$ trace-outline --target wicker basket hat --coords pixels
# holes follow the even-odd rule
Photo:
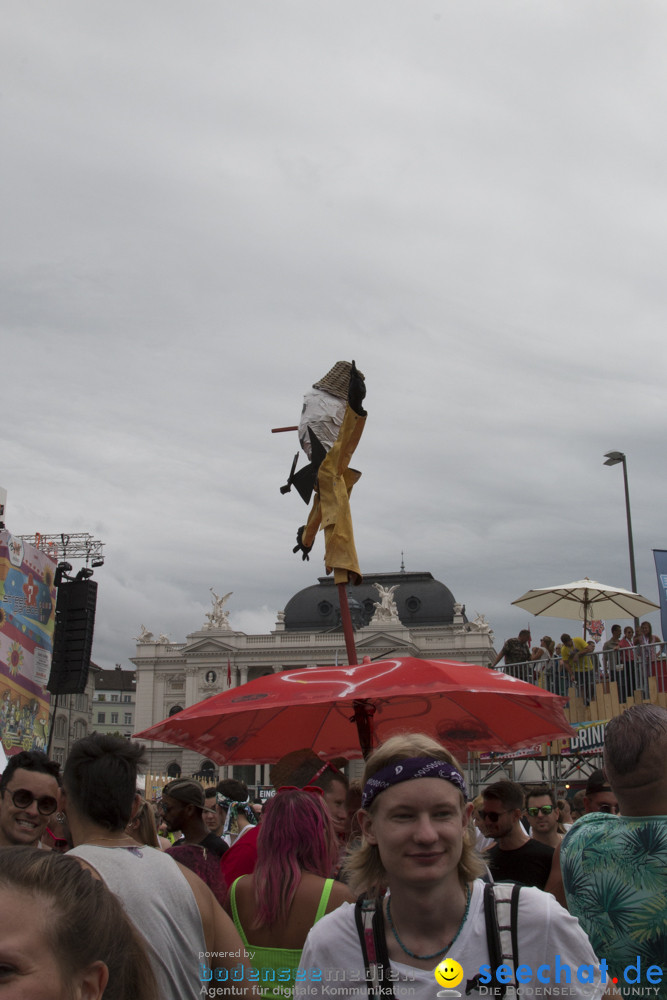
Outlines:
[[[324,377],[313,385],[314,389],[325,391],[338,398],[347,400],[352,366],[350,362],[344,361],[338,361],[327,373]],[[363,378],[363,373],[357,372]]]

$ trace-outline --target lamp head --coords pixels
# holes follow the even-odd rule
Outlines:
[[[604,455],[607,460],[603,464],[607,466],[613,466],[622,462],[625,460],[625,454],[621,452],[617,451],[612,451]]]

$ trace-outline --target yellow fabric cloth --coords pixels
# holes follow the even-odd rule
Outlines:
[[[302,540],[305,547],[312,547],[319,528],[323,527],[325,544],[325,567],[328,574],[333,571],[335,583],[361,583],[362,578],[355,546],[349,498],[353,486],[359,480],[361,473],[349,467],[349,463],[362,435],[366,420],[354,412],[348,404],[337,439],[319,467],[315,498],[304,530]]]

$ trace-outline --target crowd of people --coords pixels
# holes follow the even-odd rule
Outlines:
[[[623,630],[619,624],[612,625],[609,638],[598,649],[595,641],[563,633],[558,643],[548,635],[542,637],[538,646],[532,645],[530,630],[522,630],[518,636],[507,640],[491,666],[495,668],[503,659],[505,672],[562,696],[567,696],[570,688],[574,688],[586,705],[595,698],[595,684],[611,680],[616,682],[619,702],[624,703],[633,698],[635,690],[647,697],[649,693],[649,678],[656,677],[657,692],[667,691],[667,655],[661,638],[654,634],[650,622],[644,621],[637,630],[628,624]]]
[[[667,998],[667,709],[645,704],[631,707],[607,723],[603,770],[595,770],[573,800],[546,783],[526,787],[506,779],[490,782],[471,800],[459,762],[439,742],[421,733],[403,733],[389,738],[368,757],[361,782],[350,785],[336,762],[323,762],[313,752],[274,767],[274,794],[263,803],[252,803],[246,785],[229,778],[206,790],[195,779],[179,778],[165,785],[158,803],[148,802],[136,789],[144,748],[128,740],[94,734],[75,743],[62,770],[39,751],[13,755],[0,779],[0,997],[16,1000],[190,1000],[202,996],[260,997],[269,1000],[339,997],[402,998],[563,995],[563,974],[568,996],[597,1000],[605,993],[642,987],[645,997]]]

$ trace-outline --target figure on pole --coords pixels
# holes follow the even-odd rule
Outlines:
[[[307,504],[314,498],[306,524],[298,529],[294,553],[301,552],[304,560],[308,559],[318,531],[322,527],[324,533],[326,573],[333,573],[335,584],[361,583],[362,579],[355,546],[349,500],[353,485],[359,480],[361,473],[349,467],[349,463],[362,435],[367,415],[361,404],[367,392],[364,377],[353,362],[340,361],[306,394],[298,430],[301,445],[310,463],[295,473],[298,454],[294,460],[287,484],[280,489],[284,494],[294,486]]]

